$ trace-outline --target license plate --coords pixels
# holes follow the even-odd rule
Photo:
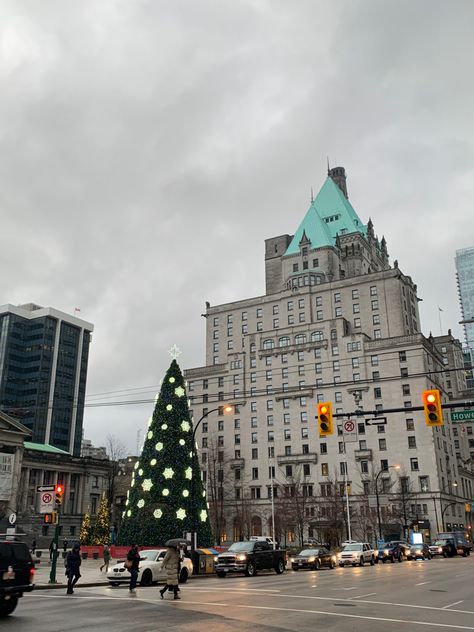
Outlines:
[[[7,571],[3,573],[3,580],[14,580],[15,578],[15,572],[13,571]]]
[[[304,564],[301,562],[299,562],[298,565],[301,566]]]

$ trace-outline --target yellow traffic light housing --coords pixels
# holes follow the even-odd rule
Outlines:
[[[63,495],[64,491],[64,486],[61,484],[57,484],[55,487],[55,501],[58,506],[62,504]]]
[[[333,424],[332,407],[332,402],[323,402],[317,404],[317,414],[319,435],[324,437],[325,436],[332,435],[334,432]]]
[[[441,399],[441,395],[439,389],[434,389],[432,390],[427,390],[423,391],[423,401],[425,418],[425,422],[428,427],[440,426],[444,424],[443,419]]]

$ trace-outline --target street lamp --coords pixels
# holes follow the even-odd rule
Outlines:
[[[442,507],[441,516],[442,527],[443,533],[445,529],[444,516],[447,509],[452,506],[457,505],[457,501],[454,501],[450,503],[443,508]]]
[[[385,469],[381,469],[376,476],[375,481],[376,504],[377,506],[377,517],[378,523],[379,539],[382,540],[382,530],[381,523],[380,506],[379,497],[378,484],[378,480],[381,474],[387,471],[392,468],[397,470],[400,469],[400,465],[391,465]]]
[[[198,464],[197,450],[195,436],[196,438],[196,433],[201,423],[206,417],[213,412],[219,411],[223,408],[224,413],[230,413],[234,411],[236,405],[229,405],[222,407],[218,407],[206,411],[194,425],[193,421],[192,444],[192,459],[193,471],[194,469],[194,464]],[[195,495],[196,491],[195,484],[195,476],[200,474],[200,469],[198,469],[198,473],[193,473],[191,488],[192,523],[191,551],[194,552],[196,547],[197,531],[197,523],[195,507]]]

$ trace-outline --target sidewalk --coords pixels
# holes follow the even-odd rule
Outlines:
[[[67,583],[65,575],[64,559],[60,555],[57,560],[56,573],[56,578],[57,584],[49,584],[51,565],[49,558],[41,559],[41,563],[36,565],[35,578],[35,589],[65,588]],[[100,567],[103,563],[103,560],[88,560],[82,560],[80,572],[81,574],[80,585],[84,587],[108,585],[105,569],[100,573]],[[116,560],[112,560],[109,564],[109,570],[116,562]]]

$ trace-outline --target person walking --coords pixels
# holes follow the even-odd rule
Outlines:
[[[81,562],[80,549],[80,545],[75,543],[72,549],[67,555],[66,560],[66,571],[65,573],[68,579],[67,590],[68,595],[74,593],[73,588],[81,576],[80,571]]]
[[[162,599],[164,598],[164,593],[168,590],[174,592],[174,599],[178,600],[182,598],[178,595],[179,589],[179,581],[180,557],[178,547],[173,546],[169,546],[163,560],[163,568],[165,568],[167,573],[167,578],[164,587],[159,591]]]
[[[110,550],[108,545],[105,545],[103,551],[103,561],[104,561],[103,565],[101,565],[100,569],[101,573],[104,567],[105,567],[106,574],[108,572],[109,568],[109,564],[111,557],[111,555]]]
[[[37,543],[35,538],[33,538],[31,545],[31,552],[34,556],[35,550],[36,552]]]
[[[139,563],[141,559],[139,553],[137,544],[133,544],[127,555],[127,559],[126,568],[128,568],[130,575],[129,594],[135,594],[136,587],[139,568]]]

